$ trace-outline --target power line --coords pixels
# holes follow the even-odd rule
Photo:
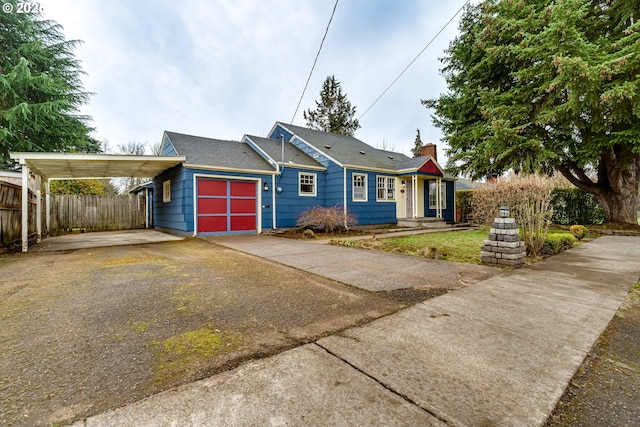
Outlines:
[[[375,100],[360,116],[358,120],[361,120],[364,115],[383,97],[386,93],[415,62],[422,54],[435,40],[446,28],[464,8],[471,0],[467,0],[462,6],[447,22],[435,35],[427,44],[416,56],[389,85]]]
[[[303,91],[291,120],[290,123],[293,123],[296,115],[309,83],[311,77],[316,65],[319,56],[321,51],[331,23],[335,13],[337,5],[339,0],[336,0],[331,16],[328,23],[323,37],[319,48],[315,58],[310,72],[305,85]]]

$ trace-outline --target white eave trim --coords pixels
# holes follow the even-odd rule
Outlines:
[[[250,173],[266,175],[271,175],[278,172],[276,169],[269,171],[261,170],[245,169],[235,168],[216,166],[207,165],[189,164],[185,163],[184,166],[185,168],[218,171],[242,173]]]

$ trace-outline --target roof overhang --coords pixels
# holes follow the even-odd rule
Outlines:
[[[18,161],[21,165],[25,165],[35,173],[46,179],[93,179],[127,177],[152,178],[169,169],[186,161],[184,156],[127,155],[103,154],[55,153],[24,152],[10,152],[10,158]]]

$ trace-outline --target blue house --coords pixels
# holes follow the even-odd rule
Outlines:
[[[165,131],[160,155],[184,155],[187,161],[154,177],[154,224],[157,229],[187,236],[244,233],[258,233],[268,230],[295,226],[301,213],[315,206],[339,206],[356,218],[359,225],[416,223],[428,217],[453,223],[455,216],[455,178],[444,174],[435,157],[435,145],[431,155],[414,158],[399,153],[377,149],[355,138],[277,122],[266,137],[244,135],[240,141],[219,140]]]

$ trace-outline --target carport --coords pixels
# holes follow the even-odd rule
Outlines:
[[[42,241],[42,216],[41,183],[44,179],[45,187],[45,212],[47,229],[50,229],[50,214],[49,181],[56,179],[102,179],[126,177],[151,178],[185,161],[185,156],[123,155],[101,154],[57,153],[11,152],[10,158],[19,162],[22,169],[22,252],[28,252],[28,185],[29,175],[34,174],[36,181],[36,225],[37,243]]]

